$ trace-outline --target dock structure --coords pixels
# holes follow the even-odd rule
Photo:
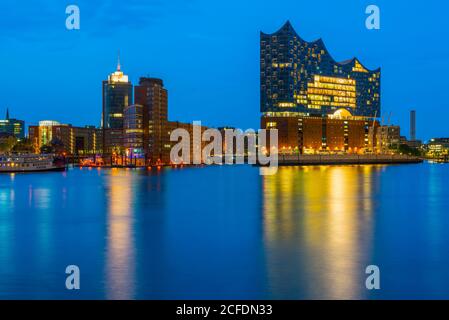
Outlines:
[[[375,155],[324,155],[291,155],[279,154],[278,161],[279,166],[311,165],[347,165],[370,164],[411,164],[422,163],[423,159],[417,157],[406,155],[387,155],[383,154]]]

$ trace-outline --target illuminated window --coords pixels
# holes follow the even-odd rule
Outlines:
[[[324,106],[335,107],[347,107],[356,108],[356,81],[352,79],[322,76],[314,75],[314,82],[308,84],[307,95],[307,106],[311,109],[319,109]]]
[[[368,73],[368,69],[367,71],[356,59],[354,67],[352,69],[353,72],[359,72]],[[376,76],[374,73],[374,77]]]
[[[278,106],[281,107],[294,107],[296,106],[295,103],[287,102],[282,102],[278,103]]]

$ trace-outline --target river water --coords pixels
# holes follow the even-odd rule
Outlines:
[[[258,168],[247,166],[215,166],[196,168],[139,170],[74,168],[62,173],[0,174],[0,299],[331,299],[378,299],[449,298],[449,165],[424,163],[415,165],[282,167],[274,176],[260,176]],[[367,265],[377,265],[380,269],[380,290],[368,291],[365,286]],[[65,267],[76,264],[80,269],[80,290],[67,291]]]

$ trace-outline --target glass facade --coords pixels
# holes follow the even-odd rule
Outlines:
[[[123,129],[124,108],[132,104],[132,84],[128,81],[128,77],[120,71],[117,71],[110,75],[108,80],[103,82],[103,120],[102,124],[105,129]]]
[[[108,80],[103,81],[103,101],[102,118],[103,140],[103,153],[107,154],[114,153],[122,153],[123,145],[124,134],[123,130],[124,124],[124,111],[126,107],[133,104],[133,87],[127,76],[121,70],[119,61],[116,71],[109,75]]]
[[[94,127],[96,126],[74,127],[69,124],[62,124],[56,121],[46,120],[44,121],[40,121],[38,125],[29,126],[28,133],[29,138],[32,142],[36,150],[39,150],[41,147],[51,145],[52,139],[58,139],[63,145],[63,151],[69,154],[95,154],[101,151],[101,141],[102,137],[101,130]]]
[[[9,117],[9,111],[8,109],[6,113],[6,117],[4,120],[0,120],[0,133],[4,133],[14,137],[18,139],[23,139],[25,136],[25,123],[23,120],[13,119]]]
[[[129,106],[125,108],[124,115],[124,122],[125,144],[125,148],[129,150],[134,153],[144,154],[145,126],[145,114],[143,106],[134,104]]]
[[[278,116],[301,115],[306,116],[342,114],[341,109],[346,110],[345,114],[360,117],[372,118],[381,116],[380,105],[380,69],[370,70],[363,66],[356,58],[342,62],[336,62],[330,55],[321,39],[313,42],[307,42],[299,37],[288,21],[280,30],[272,34],[261,33],[260,39],[261,97],[261,112],[269,116]]]

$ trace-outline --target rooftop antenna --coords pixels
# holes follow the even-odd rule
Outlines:
[[[120,50],[118,50],[118,58],[117,67],[117,71],[121,71],[120,56]]]

